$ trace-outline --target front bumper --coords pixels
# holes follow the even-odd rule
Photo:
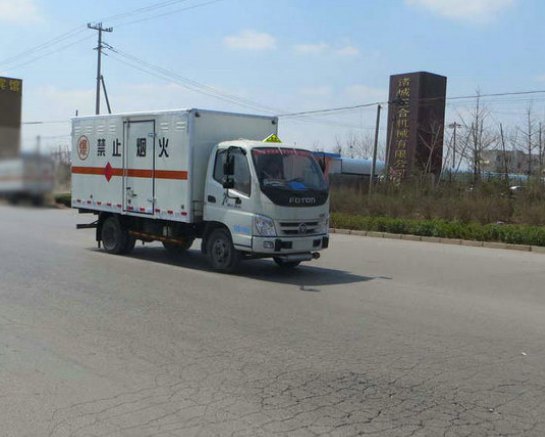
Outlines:
[[[252,252],[257,253],[275,255],[288,254],[307,253],[314,252],[325,249],[329,246],[329,236],[326,234],[303,237],[253,237],[252,242]]]

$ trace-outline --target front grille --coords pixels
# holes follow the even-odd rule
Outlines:
[[[282,235],[291,236],[295,236],[310,235],[317,234],[319,230],[319,222],[315,221],[310,222],[280,222],[280,230]]]

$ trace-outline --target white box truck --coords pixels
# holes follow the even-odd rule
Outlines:
[[[5,160],[0,161],[0,197],[6,199],[11,203],[15,204],[24,201],[29,201],[35,205],[42,205],[46,197],[52,193],[54,188],[54,163],[50,158],[36,154],[25,154],[18,158]]]
[[[289,268],[318,257],[318,252],[328,247],[329,205],[329,190],[321,168],[310,151],[283,145],[277,138],[278,119],[274,117],[239,114],[197,109],[82,117],[74,118],[72,122],[72,206],[81,212],[98,214],[98,221],[80,228],[96,227],[96,239],[106,252],[117,254],[130,253],[138,239],[144,242],[159,241],[173,254],[180,254],[189,248],[197,237],[202,239],[201,250],[208,258],[213,269],[232,273],[242,259],[272,257],[279,266]]]

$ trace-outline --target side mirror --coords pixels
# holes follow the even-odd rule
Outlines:
[[[232,156],[228,151],[226,158],[226,160],[223,166],[224,174],[226,176],[233,176],[234,174],[235,166],[235,162],[233,154]]]
[[[234,188],[234,178],[231,176],[224,176],[222,183],[223,188],[226,189],[230,189]]]

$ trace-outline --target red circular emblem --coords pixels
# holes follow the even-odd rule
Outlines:
[[[89,141],[87,137],[85,136],[81,136],[78,140],[78,147],[77,149],[80,160],[86,160],[89,155],[90,149]]]

